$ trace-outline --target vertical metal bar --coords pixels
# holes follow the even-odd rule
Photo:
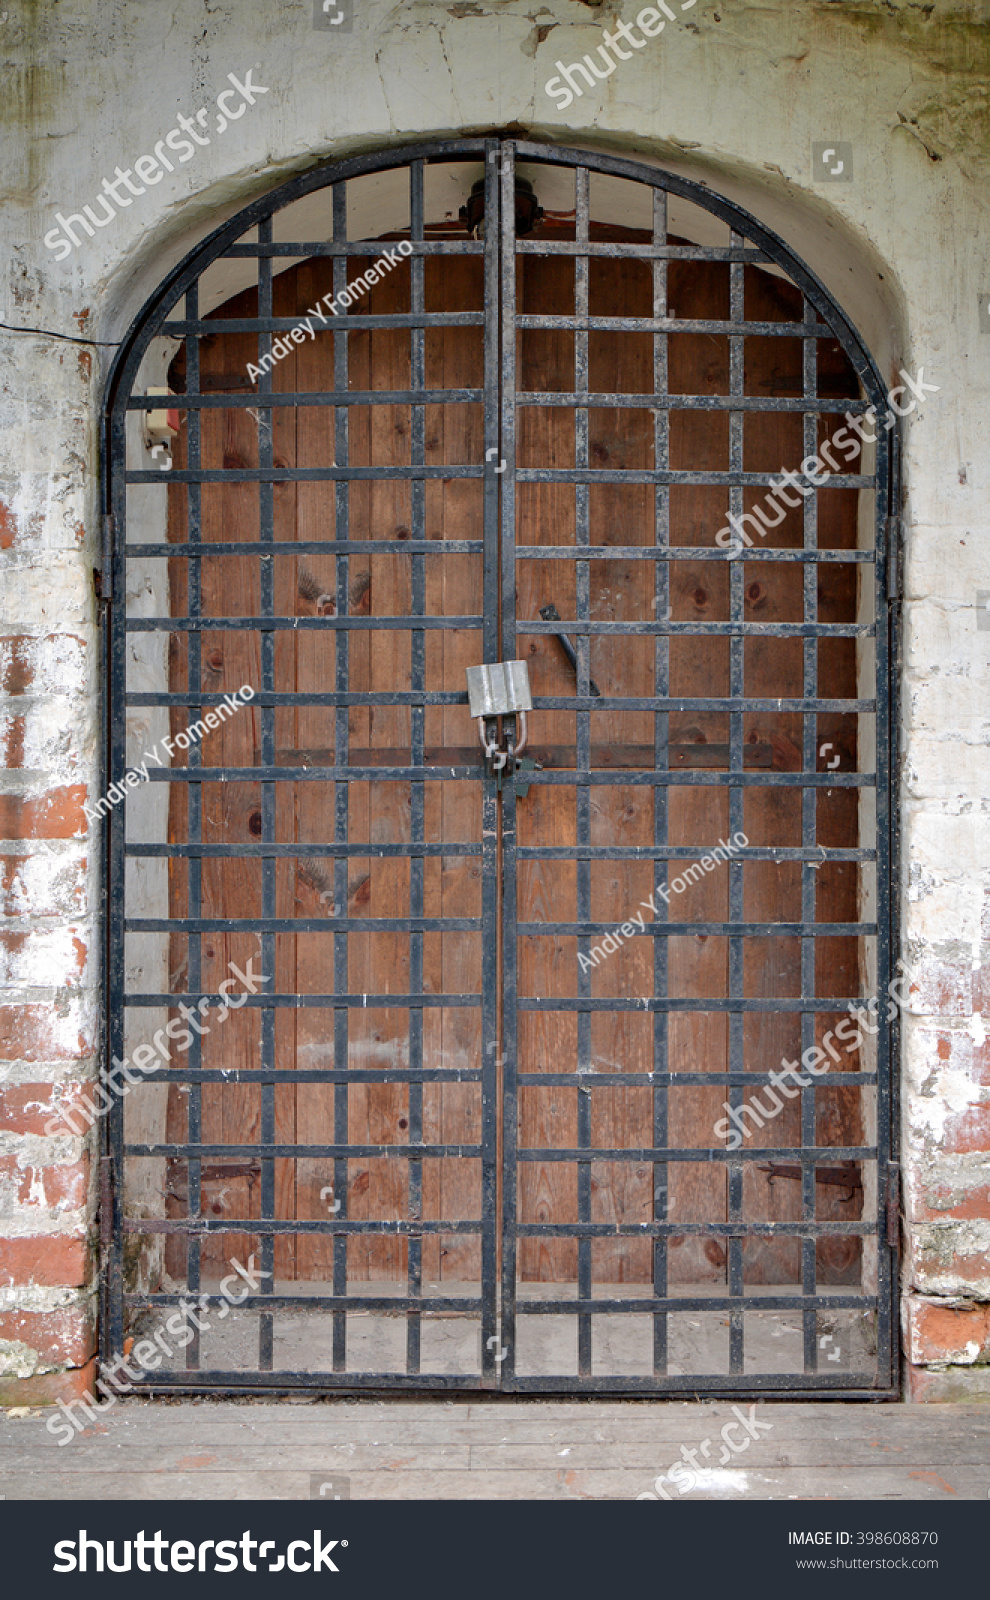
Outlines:
[[[495,1386],[514,1367],[515,1333],[512,1309],[502,1308],[500,1324],[498,1269],[500,1180],[504,1205],[515,1206],[514,1145],[505,1134],[505,1161],[499,1164],[499,1092],[505,1047],[500,1021],[499,990],[499,853],[496,783],[486,764],[481,781],[482,893],[482,921],[483,931],[481,1015],[482,1048],[481,1119],[481,1372],[486,1386]],[[506,500],[511,507],[514,491],[514,454],[511,432],[500,440],[500,338],[499,317],[501,250],[500,163],[513,167],[511,155],[503,157],[498,141],[487,141],[485,170],[484,309],[484,435],[486,470],[483,482],[483,661],[499,659],[499,570],[500,548],[499,505],[500,486],[507,481]],[[489,471],[493,456],[505,450],[508,463],[505,473]],[[511,328],[514,324],[513,308],[506,304],[505,316]],[[505,1357],[496,1349],[500,1326]]]
[[[579,626],[590,619],[590,563],[575,556],[577,693],[579,699],[590,695],[590,637]],[[580,780],[590,774],[590,711],[576,711],[576,844],[590,845],[590,786]],[[590,239],[590,174],[586,167],[575,168],[575,236],[579,247]],[[589,394],[589,333],[578,326],[574,335],[574,392],[579,397]],[[577,551],[590,545],[590,484],[575,483],[575,543]],[[574,312],[579,322],[589,316],[589,256],[578,253],[574,259]],[[584,1075],[592,1071],[591,1013],[583,1009],[577,1013],[577,1072]],[[578,1318],[578,1374],[584,1379],[592,1376],[592,1315],[583,1312]],[[581,856],[576,863],[577,921],[590,922],[591,861]],[[589,467],[589,409],[578,401],[574,414],[576,468]],[[590,1299],[592,1292],[592,1246],[590,1237],[578,1236],[578,1300]],[[591,1148],[591,1091],[583,1085],[577,1089],[577,1148]],[[591,1221],[591,1162],[579,1161],[577,1169],[577,1213],[579,1223]],[[579,973],[579,994],[590,995],[590,975],[586,968]]]
[[[669,1014],[658,1006],[653,1015],[653,1071],[660,1076],[669,1072]],[[657,623],[669,620],[671,608],[670,561],[657,556],[654,563],[654,610]],[[653,1089],[653,1147],[666,1149],[669,1138],[669,1088],[660,1082]],[[665,699],[670,693],[670,635],[657,634],[654,649],[654,695]],[[668,996],[669,942],[665,935],[653,936],[653,994],[657,1001]],[[652,1217],[664,1223],[669,1217],[669,1162],[658,1163],[653,1166]],[[655,1378],[666,1376],[668,1357],[668,1314],[662,1311],[653,1317],[653,1368]],[[657,471],[669,470],[669,411],[658,406],[654,413],[654,464]],[[669,843],[669,784],[654,786],[654,844],[661,848]],[[668,391],[668,334],[659,331],[653,335],[654,394],[665,395]],[[669,712],[654,714],[654,762],[657,773],[669,773]],[[668,1247],[666,1235],[659,1235],[653,1244],[653,1281],[655,1298],[665,1298],[668,1293]],[[669,548],[669,488],[658,483],[654,488],[656,546]],[[666,259],[652,260],[653,316],[659,318],[668,316]],[[653,188],[653,249],[667,246],[667,195],[663,189]],[[654,864],[654,884],[667,888],[667,862],[658,858]],[[669,920],[667,902],[653,889],[657,921]]]
[[[411,241],[421,243],[424,237],[423,186],[423,161],[414,161],[410,167]],[[425,328],[410,329],[410,387],[413,392],[425,389]],[[407,1290],[410,1300],[422,1297],[422,1237],[411,1234],[408,1241]],[[408,1140],[411,1147],[423,1141],[423,1086],[420,1080],[408,1084],[409,1117]],[[425,539],[425,478],[415,477],[410,484],[412,536],[417,542]],[[410,856],[410,916],[417,919],[424,916],[424,856]],[[414,628],[411,633],[411,690],[425,692],[425,631]],[[423,1008],[411,1007],[409,1017],[409,1065],[416,1072],[423,1068]],[[422,1218],[423,1178],[422,1161],[412,1156],[408,1168],[409,1218],[414,1221]],[[414,403],[411,408],[411,464],[425,465],[425,406]],[[411,1311],[407,1317],[406,1373],[419,1373],[421,1349],[421,1316]],[[410,836],[414,844],[425,840],[425,791],[423,782],[412,782]],[[410,994],[423,994],[423,933],[410,931]],[[411,613],[418,616],[425,615],[425,556],[412,555]],[[422,705],[410,707],[412,766],[421,768],[424,762],[424,709]],[[411,311],[424,311],[424,257],[418,253],[411,258]]]
[[[889,550],[884,536],[889,516],[900,516],[899,442],[896,430],[887,431],[876,423],[875,595],[876,797],[876,858],[878,1030],[876,1041],[877,1203],[877,1385],[885,1385],[896,1381],[899,1358],[898,1324],[892,1312],[897,1285],[894,1280],[897,1256],[890,1248],[885,1221],[892,1182],[891,1163],[897,1160],[896,1134],[899,1060],[894,1051],[899,1038],[898,1018],[888,1020],[888,998],[894,958],[897,907],[892,891],[898,861],[896,855],[898,816],[892,793],[896,762],[899,605],[886,605]]]
[[[104,636],[108,641],[110,665],[111,716],[101,763],[100,780],[104,791],[109,772],[121,772],[125,759],[126,719],[126,602],[124,544],[126,537],[127,491],[123,468],[126,464],[126,415],[118,409],[112,423],[112,456],[121,464],[113,480],[113,518],[110,592],[115,602],[105,609]],[[123,1059],[126,994],[126,960],[124,918],[119,897],[125,878],[125,838],[122,818],[114,807],[104,836],[107,845],[109,881],[117,892],[109,896],[106,936],[108,971],[108,1010],[105,1033],[105,1049],[98,1054],[97,1069]],[[124,1178],[125,1103],[115,1096],[108,1117],[107,1144],[114,1171],[111,1211],[112,1240],[107,1269],[106,1298],[108,1317],[100,1345],[106,1361],[124,1350],[124,1236],[122,1222],[125,1211]]]
[[[338,1148],[348,1143],[349,1084],[336,1080],[333,1087],[334,1140]],[[346,1296],[348,1276],[348,1236],[337,1231],[333,1236],[333,1293],[338,1300]],[[334,796],[334,844],[346,846],[349,836],[349,782],[337,779]],[[349,690],[349,631],[336,628],[333,632],[336,693],[346,695]],[[336,392],[346,392],[348,385],[348,337],[345,318],[334,331],[334,385]],[[333,934],[334,994],[342,998],[349,992],[347,931]],[[347,1069],[349,1061],[348,1008],[340,1005],[334,1009],[334,1066],[339,1072]],[[332,240],[339,244],[347,239],[347,184],[337,182],[331,188]],[[337,1219],[346,1220],[349,1214],[348,1163],[345,1157],[334,1158],[333,1193]],[[339,771],[346,769],[349,761],[349,713],[345,702],[335,708],[335,763]],[[349,540],[350,483],[345,478],[336,481],[334,539]],[[349,407],[337,406],[334,412],[334,445],[336,465],[349,464]],[[336,556],[336,616],[347,617],[349,609],[349,559],[345,552]],[[346,1311],[333,1312],[333,1372],[346,1372]],[[348,856],[341,851],[334,859],[334,903],[344,917],[348,903]],[[333,257],[333,293],[336,298],[347,285],[347,257]]]
[[[730,838],[744,829],[743,714],[733,710],[729,716],[729,771],[734,780],[728,788]],[[744,1292],[743,1239],[735,1235],[727,1240],[727,1275],[730,1300],[741,1300]],[[730,1071],[741,1074],[745,1066],[745,1014],[741,1008],[728,1013]],[[729,996],[742,998],[745,993],[744,938],[732,935],[728,940]],[[738,626],[745,620],[745,569],[742,558],[730,562],[730,621]],[[729,921],[743,921],[745,864],[733,858],[728,865]],[[729,335],[730,393],[734,398],[745,395],[745,337]],[[740,632],[730,637],[730,697],[741,698],[745,693],[745,640]],[[744,1163],[735,1162],[728,1165],[727,1212],[730,1223],[744,1214]],[[742,1310],[730,1310],[729,1372],[736,1376],[744,1371],[744,1322]],[[745,265],[739,261],[730,263],[730,321],[737,323],[745,321]],[[730,472],[741,473],[744,467],[744,411],[730,411]],[[732,230],[729,241],[734,247],[743,243],[742,237]],[[738,493],[741,508],[741,491],[730,490],[730,497]]]
[[[518,1124],[517,1059],[517,986],[518,980],[516,862],[516,816],[514,782],[503,791],[501,852],[502,870],[502,1268],[501,1339],[506,1352],[499,1374],[503,1383],[514,1375],[516,1358],[517,1156]],[[507,466],[501,477],[500,561],[501,565],[500,607],[502,659],[514,659],[516,648],[515,561],[515,524],[516,508],[515,455],[516,355],[515,144],[508,140],[501,145],[500,179],[501,297],[501,455]],[[496,803],[489,778],[485,801],[485,828],[495,823]]]
[[[802,787],[801,845],[809,853],[816,845],[818,788],[809,784]],[[806,710],[802,718],[802,769],[808,775],[817,772],[818,713]],[[806,858],[801,865],[801,915],[803,923],[812,924],[816,921],[816,863]],[[810,1086],[801,1090],[802,1145],[806,1148],[817,1144],[816,1081],[813,1077]],[[803,697],[810,701],[818,698],[818,639],[813,637],[803,639]],[[804,999],[817,994],[815,937],[812,933],[801,938],[801,994]],[[816,1372],[818,1360],[817,1312],[806,1310],[802,1312],[804,1371]],[[818,565],[806,560],[803,566],[803,619],[807,624],[817,622]],[[803,341],[803,396],[807,402],[817,398],[817,340],[813,336]],[[818,549],[817,489],[803,498],[803,547],[806,552]],[[802,1295],[814,1295],[817,1281],[817,1242],[812,1237],[802,1239]],[[816,1175],[813,1164],[802,1166],[802,1220],[814,1221],[817,1213]],[[808,410],[803,417],[804,458],[817,455],[817,412]],[[802,1053],[816,1043],[817,1013],[802,1012]],[[814,308],[803,298],[803,321],[814,320]]]
[[[275,614],[274,533],[274,484],[270,481],[259,482],[260,616],[271,617]],[[272,694],[276,689],[275,631],[262,627],[260,638],[260,674],[262,691]],[[274,855],[261,856],[262,915],[268,921],[277,917],[276,862]],[[261,785],[262,843],[276,843],[277,822],[277,784],[265,780]],[[261,1011],[261,1063],[266,1072],[273,1072],[276,1064],[275,1031],[276,1009],[266,1005]],[[257,713],[260,724],[262,765],[275,766],[275,706],[261,703]],[[274,1158],[261,1158],[260,1216],[267,1220],[275,1218],[276,1174]],[[267,1144],[276,1144],[275,1083],[261,1084],[261,1141]],[[273,1370],[273,1314],[263,1311],[259,1314],[259,1371]],[[259,312],[262,317],[272,316],[272,257],[258,257]],[[259,1240],[264,1295],[274,1292],[275,1238],[270,1233]],[[260,934],[262,971],[271,976],[271,994],[277,990],[276,937],[273,931]],[[275,414],[270,412],[271,426],[258,432],[259,467],[270,470],[274,460],[273,443]],[[271,216],[258,222],[259,243],[272,242]]]
[[[187,835],[190,843],[202,843],[202,785],[190,782],[186,787]],[[187,936],[187,986],[190,996],[199,996],[202,984],[202,937],[191,931]],[[189,1145],[202,1143],[202,1083],[192,1082],[186,1095]],[[193,1218],[202,1216],[201,1159],[190,1156],[187,1168],[187,1215]],[[188,910],[190,918],[202,916],[202,861],[198,856],[188,858]],[[187,1241],[187,1288],[196,1296],[201,1291],[201,1238],[193,1234]],[[187,461],[192,472],[202,469],[201,412],[191,413],[187,439]],[[192,545],[201,543],[201,485],[190,483],[188,540]],[[198,335],[192,334],[186,338],[187,383],[200,389],[200,351]],[[186,567],[190,617],[197,614],[200,606],[199,558],[191,556]],[[186,1370],[199,1370],[201,1363],[200,1329],[197,1325],[186,1349]],[[199,316],[198,279],[186,293],[186,318],[192,322]],[[202,1066],[202,1041],[196,1031],[187,1058],[191,1068]],[[199,671],[199,636],[197,632],[195,656],[190,642],[188,659],[189,669]]]

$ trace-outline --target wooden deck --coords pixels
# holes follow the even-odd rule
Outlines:
[[[696,1449],[711,1441],[705,1476],[685,1498],[726,1500],[986,1500],[990,1489],[990,1407],[759,1402],[755,1418],[773,1426],[720,1467],[720,1429],[736,1420],[730,1403],[682,1402],[395,1401],[266,1402],[121,1401],[92,1427],[61,1447],[46,1425],[52,1412],[0,1413],[0,1493],[8,1500],[290,1500],[342,1493],[356,1500],[634,1499],[679,1457],[681,1444]],[[673,1500],[680,1498],[675,1485],[664,1485]]]

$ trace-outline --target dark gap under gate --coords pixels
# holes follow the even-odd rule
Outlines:
[[[108,1116],[104,1359],[136,1337],[143,1390],[496,1390],[513,1393],[890,1395],[893,1391],[890,1073],[892,1026],[882,1005],[875,1034],[856,1027],[847,1010],[891,983],[890,656],[885,540],[893,477],[890,437],[842,451],[845,416],[885,406],[881,379],[858,335],[812,273],[754,219],[701,186],[633,161],[479,138],[349,160],[297,179],[246,209],[179,265],[138,320],[114,374],[108,440],[113,540],[110,777],[158,754],[109,819],[109,1051],[141,1077]],[[492,773],[467,708],[466,667],[524,660],[534,696],[522,766]],[[168,466],[148,456],[142,434],[167,381],[181,421]],[[481,179],[485,226],[468,237],[456,211]],[[754,540],[736,555],[716,535],[735,526]],[[243,684],[255,691],[245,706],[217,713]],[[801,468],[823,448],[841,470]],[[544,213],[527,226],[526,182]]]

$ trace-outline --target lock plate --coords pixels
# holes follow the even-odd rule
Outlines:
[[[520,659],[506,662],[493,663],[466,669],[466,675],[471,718],[475,719],[529,712],[532,708],[528,669],[528,663]]]

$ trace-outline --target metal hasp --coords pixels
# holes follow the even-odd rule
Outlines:
[[[577,677],[578,673],[578,660],[576,651],[568,635],[561,630],[555,630],[554,635],[557,639],[565,656]],[[551,603],[540,608],[540,615],[545,621],[554,622],[562,620],[555,604]],[[600,690],[595,682],[589,676],[589,694],[594,697],[600,697]]]
[[[508,715],[519,716],[519,736],[514,746],[514,753],[518,755],[524,747],[527,739],[526,713],[533,710],[527,663],[521,659],[487,664],[465,669],[471,717],[478,721],[481,742],[487,756],[497,771],[506,765],[507,753],[498,749],[497,740],[488,741],[485,731],[485,719]]]

